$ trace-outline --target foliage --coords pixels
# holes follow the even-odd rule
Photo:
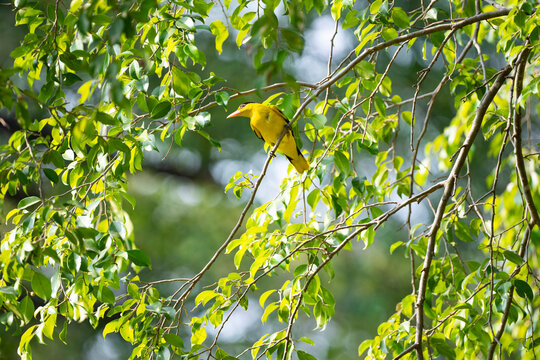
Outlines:
[[[540,352],[538,270],[540,239],[538,153],[529,137],[538,133],[538,50],[540,21],[534,1],[422,3],[418,8],[381,0],[367,4],[350,0],[269,1],[182,1],[134,0],[115,2],[102,0],[42,1],[17,0],[13,3],[17,24],[28,28],[22,45],[11,53],[14,67],[0,69],[0,106],[13,111],[20,127],[0,149],[0,194],[21,199],[4,217],[12,227],[1,242],[0,321],[6,328],[20,329],[19,355],[31,359],[31,340],[64,339],[74,321],[87,321],[94,327],[104,325],[103,336],[114,332],[133,345],[132,358],[216,358],[253,357],[313,359],[312,355],[298,348],[299,343],[314,343],[293,326],[300,317],[312,317],[323,330],[334,314],[335,298],[321,279],[324,272],[333,278],[332,260],[360,239],[366,248],[378,241],[377,232],[382,226],[407,227],[409,238],[392,242],[389,251],[401,249],[411,262],[412,291],[380,327],[375,338],[359,343],[358,355],[370,358],[533,358]],[[226,109],[230,100],[281,88],[269,101],[278,105],[302,134],[312,168],[301,177],[289,168],[274,199],[251,209],[277,145],[271,150],[260,175],[237,173],[226,187],[238,195],[250,193],[244,210],[216,254],[193,277],[143,282],[137,271],[152,266],[148,255],[136,247],[126,206],[137,206],[127,188],[127,176],[142,171],[144,154],[171,140],[179,147],[186,133],[197,133],[218,149],[221,144],[208,131],[213,106]],[[304,48],[305,17],[330,13],[338,29],[353,31],[357,42],[349,55],[334,62],[332,42],[327,76],[315,85],[295,80],[287,66]],[[225,88],[225,80],[208,68],[201,43],[211,35],[219,55],[228,52],[227,42],[236,42],[236,53],[248,48],[251,62],[260,76],[252,90]],[[258,296],[265,336],[239,353],[229,354],[218,338],[233,313],[250,307],[247,294]],[[393,92],[393,83],[400,81],[398,58],[419,52],[425,64],[413,81],[413,96]],[[203,276],[224,253],[232,253],[235,269],[209,287]],[[455,117],[443,125],[435,121],[440,102],[454,104]],[[263,278],[286,273],[287,279],[277,288],[260,287]],[[470,259],[459,254],[464,241],[482,251],[482,258]],[[175,292],[162,295],[157,287],[164,282],[175,284]],[[210,337],[207,328],[217,328]]]

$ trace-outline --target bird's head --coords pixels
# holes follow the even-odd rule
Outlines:
[[[232,113],[228,116],[226,117],[229,118],[239,116],[250,117],[250,116],[252,112],[254,103],[248,102],[249,103],[244,103],[239,106],[237,110]]]

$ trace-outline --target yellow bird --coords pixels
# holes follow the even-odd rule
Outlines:
[[[257,136],[271,146],[274,146],[281,134],[284,128],[289,122],[277,106],[271,105],[266,105],[258,103],[245,103],[240,105],[238,109],[227,117],[228,118],[239,116],[250,117],[250,126]],[[309,164],[303,156],[298,147],[291,130],[289,128],[279,145],[278,150],[285,155],[292,164],[298,173],[302,173],[310,168]]]

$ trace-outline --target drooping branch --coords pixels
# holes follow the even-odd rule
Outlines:
[[[499,90],[504,83],[507,76],[513,68],[508,64],[499,74],[491,88],[486,92],[478,107],[476,115],[474,119],[470,130],[459,152],[459,154],[453,167],[445,182],[444,192],[439,202],[434,220],[431,226],[426,254],[420,277],[416,302],[415,307],[416,319],[417,323],[415,340],[417,357],[419,360],[423,360],[423,351],[422,347],[424,328],[424,312],[423,307],[425,299],[428,278],[435,247],[437,236],[444,214],[446,206],[452,195],[459,174],[467,158],[470,149],[481,127],[481,125],[488,108]]]

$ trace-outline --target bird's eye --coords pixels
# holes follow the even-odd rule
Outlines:
[[[247,103],[242,103],[239,107],[239,109],[241,109],[247,106],[247,105],[253,103],[251,102],[245,102]]]

